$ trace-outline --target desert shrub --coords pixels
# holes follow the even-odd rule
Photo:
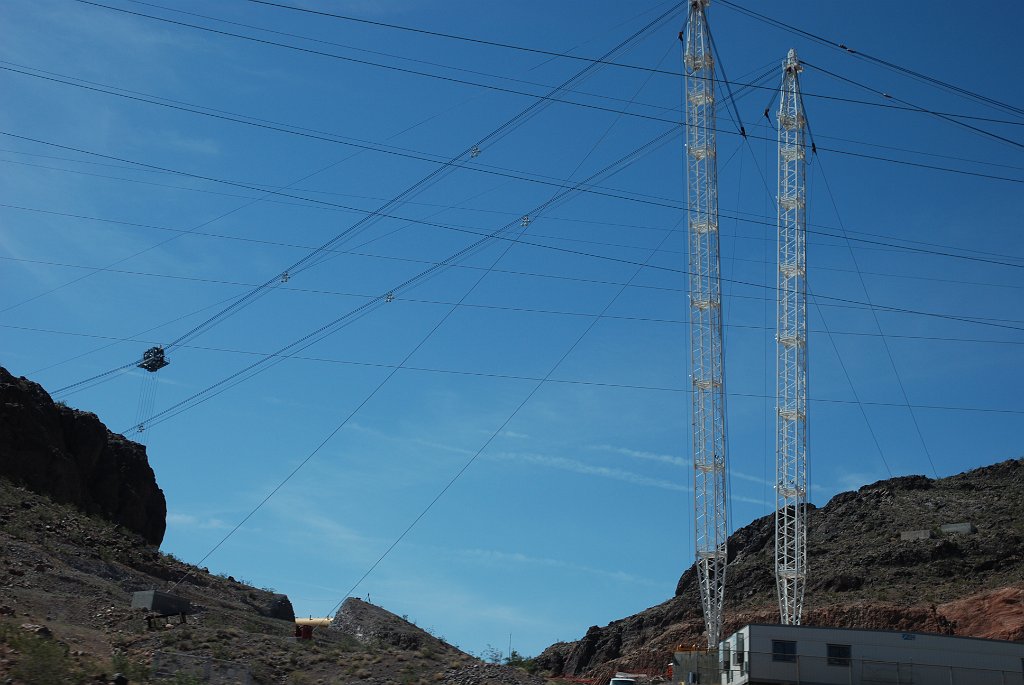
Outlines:
[[[413,665],[407,665],[401,670],[400,677],[400,682],[404,685],[412,685],[420,680],[418,671]]]
[[[144,663],[137,661],[131,659],[122,653],[115,653],[111,660],[111,672],[116,673],[121,673],[129,679],[129,682],[140,682],[148,679],[150,674],[150,669]]]
[[[534,658],[530,657],[525,657],[513,649],[510,656],[506,661],[507,665],[523,670],[532,675],[537,673],[539,667]]]
[[[195,675],[182,672],[180,672],[172,676],[156,681],[166,685],[202,685],[205,681]]]
[[[20,654],[12,673],[15,678],[36,685],[62,685],[76,679],[72,671],[72,663],[68,656],[66,647],[50,638],[31,635],[16,631],[13,627],[3,626],[0,630],[0,642],[5,642]]]

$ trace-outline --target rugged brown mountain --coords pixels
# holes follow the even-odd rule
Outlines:
[[[804,624],[920,631],[1024,641],[1024,460],[1012,460],[942,479],[912,476],[884,480],[834,497],[826,506],[810,511],[808,555],[812,573],[808,584]],[[552,645],[536,659],[542,668],[556,675],[604,677],[616,670],[662,671],[676,645],[705,644],[695,569],[691,567],[680,578],[673,599],[603,627],[592,626],[580,640]],[[750,622],[776,622],[778,614],[773,573],[774,520],[768,515],[736,531],[730,538],[725,630],[730,631]],[[944,532],[943,524],[971,523],[975,533]],[[902,531],[926,531],[921,539],[903,540]]]
[[[544,680],[515,667],[483,663],[378,606],[350,598],[338,614],[338,630],[316,629],[311,640],[295,640],[293,608],[287,596],[185,563],[156,549],[164,533],[165,503],[142,447],[108,431],[94,415],[54,404],[42,387],[0,369],[0,682],[17,685],[122,683],[116,672],[133,683],[216,683],[291,684],[337,682],[368,685],[543,685]],[[134,590],[168,591],[190,601],[192,611],[184,624],[176,619],[146,621],[144,610],[130,608]]]
[[[286,596],[251,586],[233,577],[213,574],[162,553],[123,528],[0,479],[0,683],[26,685],[110,683],[115,672],[128,676],[130,683],[231,683],[276,684],[349,683],[353,685],[543,685],[543,679],[516,668],[481,662],[380,607],[351,599],[344,604],[339,630],[316,629],[311,640],[295,640],[292,606]],[[132,591],[154,589],[168,591],[190,600],[193,612],[182,625],[175,618],[148,627],[141,611],[130,609]]]
[[[60,502],[72,504],[87,513],[100,515],[140,535],[150,544],[159,545],[165,532],[166,501],[148,461],[144,446],[113,433],[94,414],[73,409],[55,402],[41,386],[24,378],[16,378],[5,369],[0,370],[0,475]]]
[[[148,544],[143,538],[99,517],[86,515],[72,505],[58,503],[0,478],[0,681],[12,676],[17,683],[92,682],[96,674],[129,671],[145,674],[156,653],[183,652],[199,657],[224,656],[232,651],[240,658],[256,653],[262,640],[276,646],[291,636],[294,618],[288,597],[190,566]],[[139,611],[130,609],[132,592],[142,590],[170,590],[177,581],[185,579],[173,592],[190,600],[194,612],[186,625],[160,623],[157,630],[149,630]],[[272,677],[274,665],[256,662],[251,670]]]

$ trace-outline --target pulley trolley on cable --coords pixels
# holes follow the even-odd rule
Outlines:
[[[150,372],[155,372],[169,364],[165,356],[164,349],[160,346],[155,346],[145,351],[143,355],[142,361],[136,366]]]

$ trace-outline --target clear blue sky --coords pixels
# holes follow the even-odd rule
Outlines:
[[[477,653],[489,645],[528,654],[668,598],[692,556],[691,483],[681,140],[671,137],[595,188],[533,217],[519,245],[499,241],[406,291],[290,358],[143,433],[170,511],[164,549],[195,563],[350,415],[355,415],[204,565],[289,594],[299,614],[323,615],[333,607],[484,444],[487,448],[355,591]],[[535,98],[351,61],[359,60],[540,95],[587,63],[310,15],[244,2],[167,2],[204,18],[125,0],[104,4],[353,58],[345,60],[248,41],[68,0],[8,0],[0,9],[1,129],[0,164],[0,364],[53,390],[130,362],[151,344],[166,344],[364,216],[527,107]],[[812,501],[892,475],[951,473],[1021,455],[1024,327],[1023,119],[761,23],[715,1],[709,16],[728,77],[749,84],[795,48],[808,63],[927,109],[1012,122],[958,119],[1019,144],[1000,141],[934,116],[829,98],[896,103],[810,67],[803,75],[807,109],[820,154],[810,170],[810,324]],[[566,179],[579,181],[668,130],[679,120],[680,77],[605,65],[563,97],[592,107],[553,103],[404,202],[320,261],[170,354],[171,365],[156,376],[154,408],[161,411],[367,302],[546,201]],[[745,89],[736,103],[751,139],[744,145],[723,110],[719,145],[733,527],[772,511],[774,460],[774,141],[763,115],[772,91]],[[1023,6],[1006,0],[977,7],[954,2],[776,3],[759,9],[802,29],[1021,108]],[[667,3],[310,2],[303,5],[379,21],[594,58],[670,7]],[[148,375],[135,369],[65,398],[123,432],[135,424]],[[678,73],[680,16],[648,33],[614,61]],[[374,148],[367,151],[47,80],[228,112]],[[368,395],[415,349],[408,361],[363,405]]]

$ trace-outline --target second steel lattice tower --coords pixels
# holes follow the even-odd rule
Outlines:
[[[781,624],[800,624],[806,579],[807,545],[808,444],[807,403],[807,292],[806,269],[806,143],[807,126],[802,104],[798,74],[803,70],[794,50],[790,50],[785,62],[778,114],[778,225],[777,338],[776,525],[776,557],[775,564]]]

